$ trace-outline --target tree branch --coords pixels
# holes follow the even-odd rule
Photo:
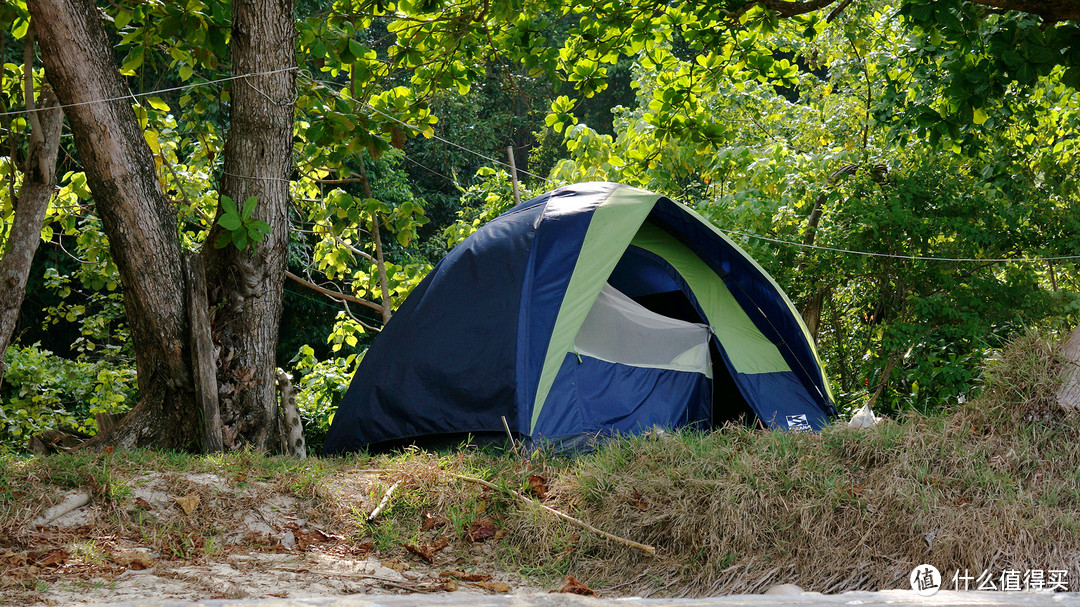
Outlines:
[[[45,140],[42,130],[42,125],[35,107],[35,99],[33,89],[34,30],[32,23],[28,28],[24,41],[24,100],[27,112],[27,117],[31,126],[30,140],[32,146],[36,144],[43,145]]]
[[[380,312],[382,311],[382,307],[372,302],[342,293],[327,289],[306,280],[290,272],[286,271],[286,276],[290,279],[308,288],[339,301],[356,303]]]
[[[450,476],[458,479],[479,484],[493,490],[505,492],[528,504],[533,505],[565,521],[595,534],[606,539],[641,551],[654,556],[657,550],[652,546],[647,545],[612,534],[599,529],[579,519],[573,517],[512,490],[500,487],[485,480],[455,473],[447,472]]]
[[[1039,16],[1050,23],[1080,19],[1080,0],[969,0],[971,3],[1003,11],[1016,11]]]
[[[802,2],[779,0],[759,0],[749,3],[744,7],[744,11],[755,4],[764,8],[777,12],[783,17],[790,17],[815,11],[832,4],[836,0],[810,0]]]

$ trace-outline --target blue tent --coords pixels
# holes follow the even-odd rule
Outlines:
[[[822,428],[835,413],[832,396],[811,338],[794,306],[770,276],[737,245],[689,207],[653,193],[615,183],[587,183],[558,189],[525,202],[485,225],[450,252],[414,290],[367,351],[336,414],[324,446],[328,454],[403,444],[505,437],[503,418],[516,437],[527,441],[566,440],[613,433],[640,433],[653,427],[716,426],[733,419],[758,420],[772,428],[806,430]]]

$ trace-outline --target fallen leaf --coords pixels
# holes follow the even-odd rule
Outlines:
[[[509,592],[512,588],[509,584],[493,581],[486,582],[476,582],[472,585],[499,593],[504,593]]]
[[[421,531],[427,531],[434,528],[442,527],[449,523],[449,519],[445,515],[439,514],[425,513]]]
[[[399,572],[404,571],[410,569],[410,565],[408,563],[396,558],[381,562],[383,566],[392,569]]]
[[[572,576],[568,576],[566,584],[561,589],[553,591],[555,593],[569,593],[587,596],[596,596],[596,592],[577,580]]]
[[[60,565],[68,558],[69,554],[66,550],[60,549],[55,549],[48,552],[36,561],[36,565],[43,567],[51,567]]]
[[[529,477],[528,486],[528,492],[542,500],[547,498],[548,492],[546,485],[546,480],[542,477],[537,475],[533,475]]]
[[[175,498],[175,500],[187,515],[190,515],[198,506],[200,502],[200,497],[196,494],[190,494],[183,497]]]
[[[448,570],[440,573],[438,577],[445,578],[455,578],[463,581],[472,582],[484,582],[492,579],[491,575],[476,573],[469,573],[458,570]]]
[[[465,537],[471,542],[480,542],[494,537],[495,533],[494,522],[490,518],[486,518],[474,521]]]
[[[451,592],[458,590],[458,585],[454,579],[447,579],[444,584],[444,590]]]
[[[640,491],[636,488],[633,489],[634,493],[633,498],[632,505],[636,508],[643,511],[647,509],[648,505]]]
[[[404,545],[407,551],[417,555],[429,562],[433,562],[435,553],[447,546],[450,542],[445,538],[440,538],[433,542],[416,546],[409,544]]]

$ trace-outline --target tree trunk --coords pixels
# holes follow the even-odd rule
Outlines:
[[[136,358],[140,402],[116,427],[98,435],[93,442],[97,445],[111,444],[123,447],[152,446],[163,448],[188,448],[198,439],[198,416],[194,406],[187,344],[187,328],[183,280],[176,212],[160,188],[153,157],[131,107],[128,90],[121,79],[95,3],[91,0],[28,0],[28,6],[37,34],[48,79],[66,110],[74,140],[123,285],[124,302]]]
[[[1064,410],[1080,410],[1080,325],[1071,334],[1062,352],[1062,378],[1063,382],[1057,394],[1057,402]]]
[[[35,112],[33,93],[29,90],[26,99],[27,109],[33,117],[28,160],[15,209],[14,218],[5,250],[0,261],[0,384],[2,384],[5,371],[3,360],[5,352],[11,341],[24,295],[32,261],[40,241],[42,224],[55,183],[55,168],[63,119],[63,114],[51,92],[47,90],[42,93],[40,104],[42,111]],[[29,61],[24,68],[29,75],[32,65]]]
[[[293,117],[295,101],[295,32],[293,0],[233,0],[231,49],[234,75],[257,74],[232,82],[231,125],[224,152],[221,193],[233,199],[241,209],[245,200],[254,196],[258,201],[253,217],[267,222],[272,228],[265,241],[238,251],[232,244],[220,249],[207,245],[203,249],[207,264],[210,303],[217,306],[213,334],[219,350],[218,379],[224,446],[226,450],[246,445],[259,449],[272,449],[277,445],[275,370],[288,237],[289,179],[293,169],[292,155]],[[207,241],[213,244],[222,228],[216,223]]]
[[[372,226],[371,232],[376,252],[375,259],[378,272],[381,297],[381,312],[384,325],[390,320],[392,314],[387,275],[379,222],[379,216],[377,212],[371,212]],[[373,198],[372,192],[363,161],[360,162],[361,178],[365,196],[369,199]]]
[[[801,312],[805,323],[815,343],[817,343],[819,331],[820,322],[825,298],[829,291],[827,288],[818,288],[815,293],[804,306]]]

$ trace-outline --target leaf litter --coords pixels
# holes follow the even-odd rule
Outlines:
[[[308,499],[298,498],[293,490],[241,475],[151,471],[134,474],[128,481],[114,482],[108,495],[94,494],[90,503],[40,528],[28,523],[50,503],[63,501],[61,490],[24,510],[20,525],[0,520],[0,602],[31,605],[112,603],[143,600],[197,600],[271,597],[294,598],[321,596],[445,592],[501,593],[543,591],[517,576],[468,559],[468,550],[448,550],[454,541],[443,533],[451,522],[442,512],[430,512],[420,521],[423,531],[441,533],[430,540],[377,549],[371,539],[358,536],[352,513],[373,510],[372,489],[379,481],[378,474],[348,474],[341,482],[320,484]],[[471,541],[486,541],[496,536],[493,520],[485,516],[470,532]],[[489,573],[465,573],[480,565]],[[461,575],[439,575],[451,570]]]

